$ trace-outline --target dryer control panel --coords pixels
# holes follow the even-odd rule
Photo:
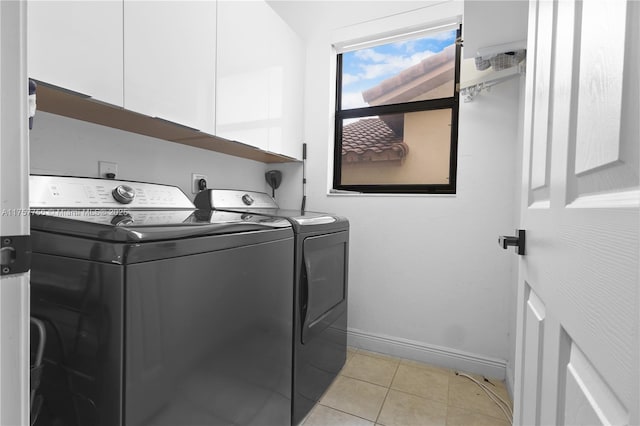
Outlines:
[[[195,203],[198,208],[207,209],[277,209],[278,205],[272,197],[265,193],[253,191],[230,190],[224,189],[209,189],[200,192],[196,196]]]

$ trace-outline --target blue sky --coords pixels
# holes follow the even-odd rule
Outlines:
[[[342,108],[346,109],[367,106],[362,99],[361,92],[402,71],[418,63],[427,57],[440,52],[455,41],[456,31],[452,30],[423,38],[381,45],[369,48],[343,53],[342,94]]]

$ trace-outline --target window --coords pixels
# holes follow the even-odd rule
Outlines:
[[[460,25],[456,24],[435,30],[420,31],[420,35],[386,38],[384,43],[359,43],[360,49],[338,46],[334,166],[333,189],[368,193],[456,193],[458,91],[460,60]]]

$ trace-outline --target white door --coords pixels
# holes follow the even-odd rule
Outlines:
[[[0,218],[0,235],[6,250],[5,240],[12,240],[9,245],[15,244],[18,239],[13,236],[29,234],[29,217],[25,215],[28,204],[28,134],[26,32],[26,3],[22,1],[0,1],[0,42],[1,46],[0,69],[0,207],[2,214]],[[0,425],[27,425],[29,421],[29,284],[28,273],[12,273],[20,271],[13,263],[2,266],[3,273],[0,277]]]
[[[639,123],[639,42],[640,2],[619,0],[550,1],[532,0],[530,4],[525,114],[522,213],[522,228],[526,229],[526,255],[521,258],[519,279],[514,424],[533,425],[564,425],[639,424],[639,283]]]

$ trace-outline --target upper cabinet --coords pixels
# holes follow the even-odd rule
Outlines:
[[[216,1],[144,1],[124,0],[124,108],[153,117],[157,117],[211,134],[215,133],[215,85],[216,63]]]
[[[28,21],[28,72],[30,77],[42,81],[90,96],[101,101],[119,106],[123,106],[123,6],[121,1],[29,1],[27,5]]]
[[[528,2],[519,0],[476,0],[464,2],[464,9],[463,36],[464,42],[463,55],[465,59],[476,57],[478,49],[498,45],[522,41],[527,39],[528,15]]]
[[[302,152],[302,125],[304,60],[304,51],[302,41],[292,29],[263,1],[244,1],[218,0],[217,38],[216,135],[221,137],[246,143],[264,150],[300,159]]]
[[[303,42],[280,17],[263,1],[204,0],[190,1],[136,0],[65,1],[28,0],[28,60],[29,76],[45,83],[91,97],[75,96],[90,103],[83,104],[64,97],[55,90],[40,90],[48,99],[40,99],[50,112],[247,158],[270,161],[293,161],[301,157],[304,61]],[[103,109],[97,103],[117,107]]]

